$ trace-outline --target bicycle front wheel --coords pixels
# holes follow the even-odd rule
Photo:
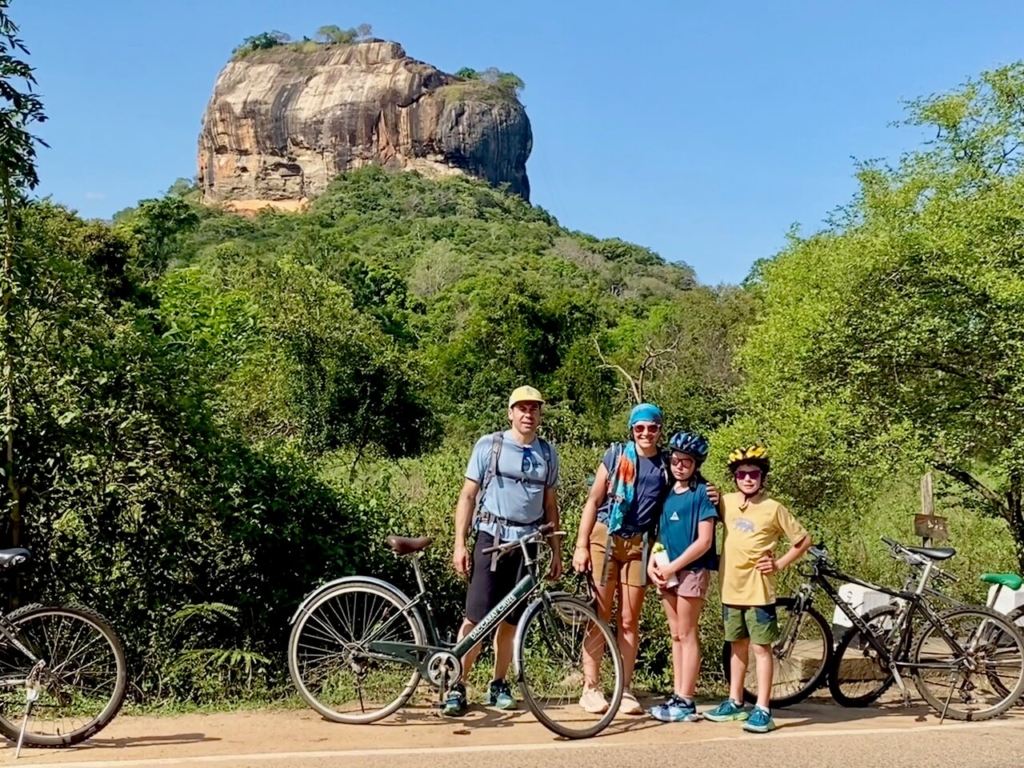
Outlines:
[[[366,724],[385,718],[399,709],[412,695],[420,680],[419,671],[409,663],[371,653],[368,647],[369,642],[387,642],[426,645],[425,633],[418,615],[391,590],[370,582],[355,582],[340,585],[319,596],[295,623],[289,640],[288,657],[290,674],[301,696],[312,708],[331,721],[352,724]]]
[[[514,655],[520,689],[529,708],[544,726],[563,737],[577,739],[595,736],[610,724],[618,711],[624,688],[623,666],[614,634],[591,607],[579,599],[566,595],[550,595],[534,602],[527,609],[517,629]],[[605,698],[606,707],[595,707],[589,700],[585,709],[582,697],[586,688],[599,692],[597,699]]]
[[[120,639],[108,621],[95,611],[80,607],[47,607],[32,605],[13,611],[6,619],[14,629],[16,637],[41,663],[35,662],[7,640],[0,646],[0,733],[16,742],[24,725],[24,744],[37,747],[65,747],[79,743],[93,736],[112,721],[124,702],[127,684],[127,663]],[[27,696],[31,691],[37,696],[28,712],[26,721]]]
[[[881,658],[877,650],[872,646],[863,632],[854,627],[845,633],[836,648],[829,674],[829,689],[835,701],[845,707],[865,707],[878,699],[893,685],[895,678],[886,659]],[[879,639],[886,648],[893,650],[892,633],[898,631],[897,625],[898,609],[891,604],[872,609],[862,616],[875,637]]]
[[[929,625],[919,637],[913,653],[915,683],[921,696],[937,711],[957,720],[986,720],[1002,714],[1024,694],[1024,638],[1014,625],[1002,615],[984,608],[959,608],[940,614],[946,629],[945,633],[934,625]]]
[[[831,662],[833,650],[833,637],[826,619],[813,607],[805,606],[800,613],[793,612],[794,598],[784,597],[776,600],[777,619],[781,630],[780,640],[772,646],[773,672],[770,705],[774,707],[786,707],[803,701],[820,686]],[[747,703],[756,703],[756,663],[752,647],[749,653],[743,696]],[[727,684],[731,679],[731,643],[725,641],[722,651],[722,667]]]

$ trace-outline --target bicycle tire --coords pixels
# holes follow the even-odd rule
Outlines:
[[[1003,697],[998,704],[982,711],[960,710],[954,707],[951,697],[948,708],[945,701],[933,695],[930,688],[922,682],[920,669],[914,669],[913,677],[918,691],[928,704],[939,713],[945,709],[945,716],[958,720],[981,721],[997,717],[1013,706],[1024,693],[1024,636],[1012,622],[1008,621],[1007,617],[992,610],[978,606],[957,608],[941,613],[940,618],[947,623],[957,616],[971,614],[983,616],[997,626],[1008,636],[1016,640],[1021,660],[1021,670],[1016,684],[1012,690],[1000,685],[1007,693],[1000,693]],[[937,628],[930,624],[918,637],[912,655],[914,663],[920,663],[920,655],[932,631]]]
[[[824,643],[821,665],[802,688],[789,695],[770,698],[770,707],[784,708],[803,701],[822,685],[832,661],[834,638],[827,620],[813,606],[805,606],[802,613],[811,618],[821,631]],[[722,655],[721,660],[723,672],[727,685],[731,682],[731,642],[725,641],[722,647]],[[790,610],[796,601],[790,597],[783,597],[776,600],[776,606]],[[744,687],[742,696],[747,703],[755,704],[757,700],[756,692]]]
[[[107,618],[93,609],[75,605],[65,606],[50,606],[34,604],[20,607],[5,617],[17,630],[19,641],[30,647],[34,644],[27,631],[31,623],[49,615],[56,615],[78,621],[94,628],[109,646],[116,665],[114,688],[110,698],[95,717],[70,732],[61,734],[43,734],[34,732],[26,725],[23,743],[29,746],[44,748],[61,748],[75,745],[92,737],[108,725],[121,710],[127,693],[127,661],[120,637]],[[9,740],[17,743],[21,730],[20,725],[8,719],[6,711],[0,711],[0,733]],[[12,646],[7,645],[4,650],[17,654],[20,659],[25,657]],[[64,636],[69,637],[80,637],[81,630]],[[49,649],[54,651],[56,639],[51,638]],[[59,678],[72,677],[70,673],[61,672]],[[49,661],[41,656],[37,649],[32,649],[41,660]],[[47,668],[63,669],[57,663]],[[75,671],[81,676],[83,667]]]
[[[841,689],[841,668],[844,655],[847,649],[855,640],[863,637],[863,633],[855,627],[851,627],[843,636],[835,648],[828,676],[828,685],[830,693],[835,701],[842,706],[850,708],[860,708],[868,706],[882,696],[895,683],[895,676],[889,670],[877,688],[860,696],[850,696]],[[880,617],[886,615],[898,616],[898,609],[893,605],[883,605],[870,610],[861,616],[869,625]]]
[[[528,707],[540,723],[553,732],[568,739],[590,738],[602,732],[613,720],[618,712],[625,686],[622,660],[618,650],[615,636],[609,627],[589,604],[576,597],[563,594],[549,594],[546,599],[540,597],[528,606],[519,623],[515,637],[514,658],[518,684]],[[563,622],[565,615],[571,611],[581,615],[596,626],[604,639],[605,649],[611,654],[615,681],[607,709],[599,721],[590,726],[578,729],[570,728],[548,716],[536,691],[527,678],[524,651],[524,640],[533,624],[542,620],[543,615],[550,611]]]
[[[420,681],[420,672],[416,667],[409,665],[411,672],[409,679],[401,693],[393,700],[379,709],[359,714],[342,713],[323,702],[308,687],[303,677],[303,665],[300,656],[300,641],[308,624],[328,602],[345,594],[358,593],[370,594],[384,599],[400,612],[405,608],[405,603],[396,591],[385,586],[369,582],[347,582],[324,592],[316,599],[295,623],[290,634],[288,646],[288,660],[290,676],[302,699],[313,709],[327,719],[334,722],[350,724],[364,724],[376,722],[392,714],[404,705],[414,693]],[[402,614],[411,633],[411,641],[418,645],[426,645],[426,634],[419,613],[412,609]],[[401,660],[394,660],[401,665]]]

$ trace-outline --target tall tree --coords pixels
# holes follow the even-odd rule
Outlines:
[[[18,208],[24,204],[26,193],[39,185],[35,162],[37,144],[46,144],[30,132],[30,127],[45,120],[41,99],[32,91],[35,85],[34,70],[20,56],[29,54],[18,34],[18,28],[8,15],[10,0],[0,0],[0,207],[3,213],[0,228],[0,246],[3,252],[3,267],[0,276],[0,333],[2,337],[2,371],[4,399],[3,430],[6,451],[4,472],[10,493],[9,503],[12,526],[12,544],[19,544],[21,520],[21,493],[16,471],[14,445],[17,422],[15,406],[15,369],[18,340],[14,331],[17,294]]]

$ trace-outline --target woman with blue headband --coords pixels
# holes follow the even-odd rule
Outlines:
[[[624,714],[643,714],[644,710],[630,688],[638,649],[638,626],[647,584],[648,547],[651,534],[657,523],[660,503],[669,485],[668,462],[659,445],[663,419],[661,410],[653,404],[641,403],[633,408],[629,419],[630,439],[625,443],[612,443],[599,466],[582,514],[573,560],[575,571],[593,573],[599,614],[606,621],[610,620],[614,599],[617,593],[619,607],[617,640],[623,663],[626,688],[618,711]],[[588,642],[584,646],[585,688],[579,703],[589,713],[602,713],[609,707],[604,694],[596,685],[603,644]]]

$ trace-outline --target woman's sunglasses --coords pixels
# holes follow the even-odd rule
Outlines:
[[[645,424],[638,424],[633,427],[633,431],[638,434],[648,433],[651,434],[656,434],[660,431],[661,427],[660,425],[652,424],[651,425]]]
[[[758,469],[752,470],[737,470],[734,475],[737,480],[749,479],[758,480],[762,477],[762,471]]]

